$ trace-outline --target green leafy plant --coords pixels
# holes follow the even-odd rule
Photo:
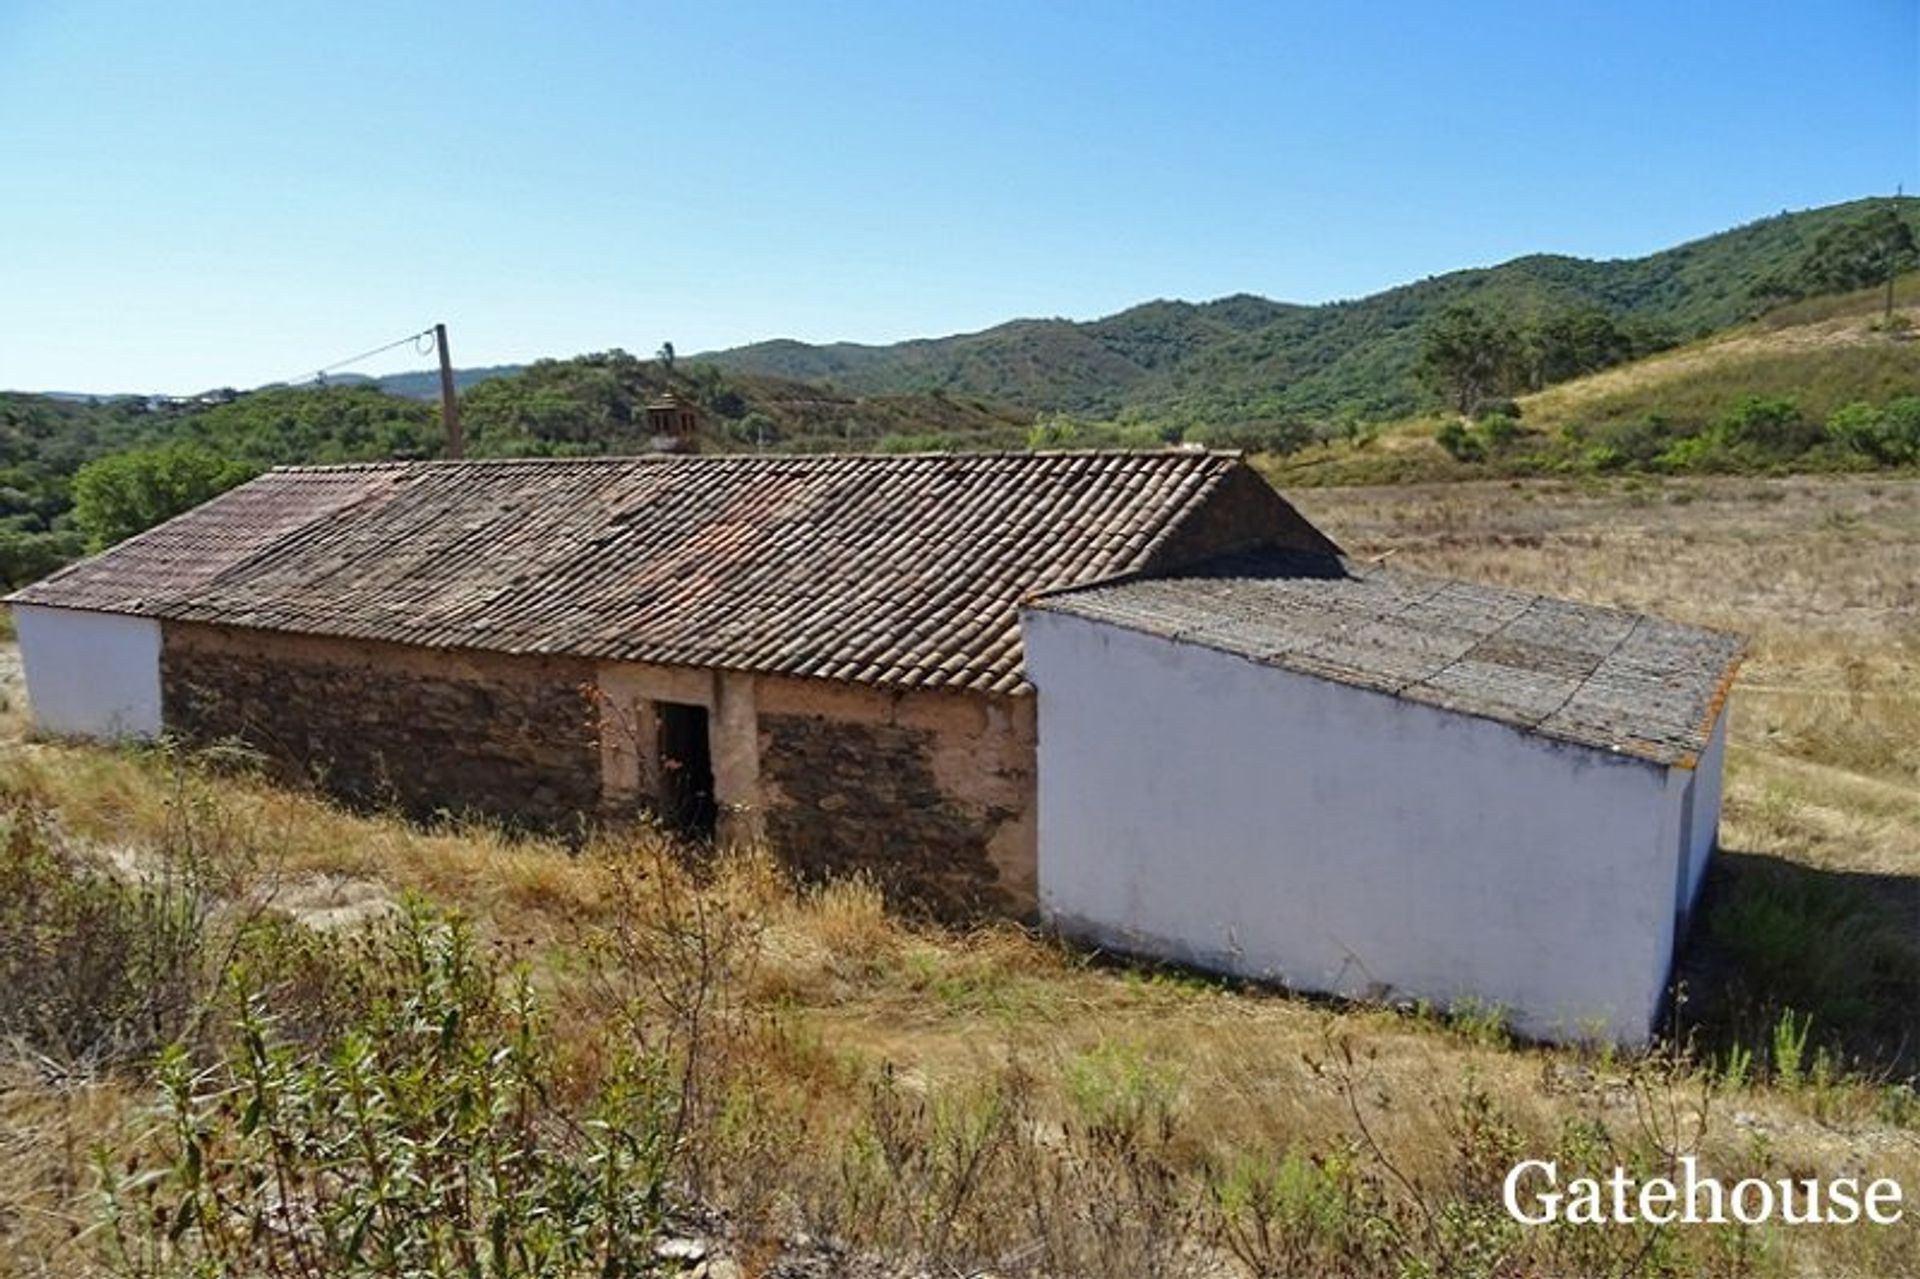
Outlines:
[[[1460,420],[1451,418],[1436,431],[1435,440],[1455,461],[1470,463],[1484,460],[1486,456],[1486,446],[1482,439]]]
[[[1901,465],[1920,460],[1920,396],[1902,396],[1879,407],[1865,402],[1850,403],[1834,411],[1826,421],[1826,435],[1845,448],[1884,464]]]
[[[1825,430],[1806,415],[1795,400],[1782,396],[1747,396],[1721,417],[1716,429],[1727,444],[1765,454],[1789,457],[1800,455],[1821,441]]]
[[[305,1044],[281,1035],[266,990],[247,990],[232,1041],[214,1065],[201,1067],[183,1046],[165,1051],[158,1070],[163,1125],[151,1155],[106,1170],[111,1251],[123,1272],[156,1276],[180,1274],[585,1276],[654,1274],[654,1248],[668,1204],[670,1087],[654,1060],[616,1055],[577,1111],[558,1105],[562,1066],[527,976],[503,972],[461,920],[414,903],[396,923],[334,957],[358,968],[372,996],[360,1017],[322,1044]]]
[[[1806,1052],[1813,1022],[1812,1016],[1798,1017],[1791,1008],[1783,1011],[1773,1029],[1771,1038],[1772,1064],[1776,1083],[1790,1091],[1800,1087],[1805,1080]]]

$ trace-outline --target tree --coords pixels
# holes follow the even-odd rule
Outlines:
[[[192,445],[177,444],[110,455],[82,466],[73,479],[73,522],[87,538],[90,549],[98,550],[140,533],[251,478],[253,469]]]
[[[1517,381],[1522,365],[1520,339],[1511,325],[1468,304],[1456,304],[1445,309],[1425,331],[1419,369],[1422,379],[1441,391],[1463,417],[1472,417],[1484,399],[1510,392]]]
[[[1763,304],[1823,294],[1849,292],[1883,285],[1887,288],[1886,311],[1891,318],[1895,276],[1920,262],[1920,244],[1909,221],[1893,205],[1881,205],[1853,220],[1830,228],[1819,236],[1789,275],[1762,280],[1754,289],[1754,298]]]
[[[657,357],[664,366],[667,373],[672,374],[674,367],[676,355],[673,342],[663,342],[657,353]]]
[[[1809,292],[1844,292],[1874,286],[1890,281],[1902,268],[1912,265],[1920,250],[1910,224],[1893,207],[1881,206],[1853,221],[1828,230],[1816,240],[1798,271]]]
[[[1527,383],[1531,390],[1593,372],[1627,361],[1636,353],[1633,339],[1604,309],[1584,308],[1552,314],[1528,330],[1523,341]]]
[[[11,590],[43,577],[75,558],[84,551],[79,538],[71,533],[28,531],[0,524],[0,589]]]

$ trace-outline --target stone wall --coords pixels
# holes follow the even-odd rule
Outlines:
[[[814,681],[763,678],[757,682],[761,824],[772,846],[802,871],[817,876],[865,871],[896,901],[912,903],[953,919],[996,913],[1029,916],[1036,908],[1033,698],[926,692],[893,693]]]
[[[282,774],[359,802],[396,805],[408,813],[476,812],[531,826],[573,828],[597,816],[630,817],[651,802],[652,705],[661,700],[708,706],[722,841],[764,838],[792,865],[810,877],[865,871],[893,897],[953,919],[1036,911],[1034,698],[934,691],[894,692],[830,681],[442,650],[168,622],[160,652],[163,718],[168,731],[199,742],[237,738],[258,749]]]
[[[584,689],[594,681],[593,664],[570,659],[424,650],[405,646],[168,622],[164,627],[161,660],[163,719],[168,731],[201,742],[236,738],[261,751],[282,774],[361,803],[392,804],[418,817],[442,812],[478,813],[533,827],[570,828],[596,812],[601,794],[601,755]]]

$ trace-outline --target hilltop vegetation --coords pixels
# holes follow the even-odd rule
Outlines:
[[[1769,312],[1758,319],[1678,348],[1514,397],[1488,401],[1472,421],[1452,412],[1416,417],[1351,433],[1327,432],[1305,447],[1263,462],[1281,484],[1336,484],[1624,471],[1728,473],[1865,469],[1920,464],[1920,273],[1899,278],[1890,319],[1882,287],[1816,298]]]
[[[794,451],[1216,446],[1269,455],[1267,466],[1288,484],[1626,470],[1846,469],[1920,462],[1920,344],[1910,341],[1920,288],[1908,279],[1889,314],[1878,281],[1917,257],[1909,202],[1875,201],[1782,215],[1640,260],[1598,263],[1543,255],[1440,277],[1353,302],[1303,308],[1243,295],[1198,305],[1156,301],[1091,324],[1026,320],[974,335],[880,348],[772,343],[695,361],[642,360],[621,350],[460,372],[462,415],[474,456],[631,453],[651,446],[645,404],[670,392],[701,408],[700,449]],[[187,403],[126,397],[100,402],[0,393],[0,587],[31,580],[87,550],[124,538],[271,465],[436,457],[442,437],[426,374],[216,394]],[[1408,417],[1445,405],[1458,417]]]
[[[1490,268],[1453,272],[1357,300],[1307,307],[1242,295],[1201,304],[1158,300],[1096,321],[1020,320],[979,333],[881,346],[764,342],[704,357],[726,369],[824,381],[860,393],[932,390],[981,395],[1035,411],[1192,425],[1245,424],[1293,416],[1391,418],[1424,409],[1433,401],[1417,375],[1423,329],[1449,307],[1469,303],[1525,326],[1562,312],[1602,311],[1618,322],[1642,351],[1740,323],[1801,286],[1796,277],[1808,255],[1825,237],[1892,202],[1860,201],[1773,217],[1642,258],[1609,262],[1538,254]],[[1911,221],[1915,202],[1905,199],[1897,207]]]
[[[0,393],[0,586],[30,581],[87,550],[133,534],[272,465],[428,455],[437,446],[438,428],[431,407],[359,385],[222,394],[188,404],[124,397],[102,403]]]
[[[746,449],[811,452],[853,448],[900,450],[942,439],[979,439],[981,447],[1018,447],[1032,416],[972,397],[935,394],[858,396],[776,377],[726,373],[713,364],[643,360],[618,350],[566,360],[541,360],[514,376],[478,383],[461,396],[461,412],[477,455],[547,455],[643,451],[649,445],[644,406],[669,392],[696,404],[703,414],[703,445],[717,450]]]
[[[225,393],[187,404],[123,397],[101,403],[17,394],[0,394],[0,588],[29,582],[81,554],[127,537],[273,466],[437,457],[444,448],[438,406],[385,392],[363,381],[335,385]],[[962,395],[853,396],[783,379],[727,374],[710,365],[669,365],[617,351],[538,362],[511,376],[476,381],[461,393],[461,410],[472,456],[550,456],[644,451],[651,445],[644,405],[671,391],[702,409],[704,449],[811,451],[950,447],[956,439],[980,448],[1018,448],[1026,443],[1032,416]]]

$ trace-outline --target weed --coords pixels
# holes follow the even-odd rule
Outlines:
[[[1136,1047],[1107,1041],[1067,1062],[1064,1078],[1075,1115],[1092,1130],[1138,1132],[1173,1112],[1178,1100],[1181,1082],[1178,1068],[1165,1061],[1154,1061]]]
[[[554,1108],[556,1054],[526,980],[509,980],[477,947],[463,922],[415,907],[363,954],[368,984],[380,992],[362,1017],[326,1046],[304,1047],[280,1037],[265,1002],[251,994],[221,1061],[203,1069],[181,1046],[166,1050],[157,1066],[164,1124],[150,1156],[104,1166],[108,1247],[118,1270],[138,1276],[251,1273],[289,1275],[486,1273],[499,1276],[647,1272],[666,1207],[670,1097],[654,1061],[625,1057],[609,1070],[577,1117]]]
[[[1771,1059],[1775,1081],[1783,1088],[1792,1091],[1800,1087],[1804,1079],[1803,1072],[1807,1043],[1812,1027],[1812,1017],[1797,1018],[1791,1008],[1783,1011],[1773,1030],[1771,1038]]]

